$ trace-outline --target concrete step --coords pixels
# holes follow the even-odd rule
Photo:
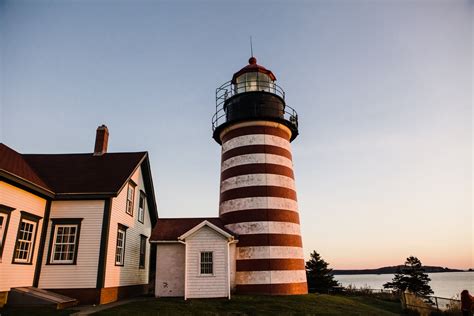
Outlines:
[[[56,307],[56,309],[62,309],[74,306],[78,304],[78,300],[66,296],[42,289],[34,287],[19,287],[17,288],[12,288],[8,296],[8,305],[17,306],[51,305]]]

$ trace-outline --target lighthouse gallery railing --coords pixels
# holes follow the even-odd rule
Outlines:
[[[219,126],[227,122],[227,117],[224,105],[226,100],[240,93],[262,91],[274,94],[285,100],[285,93],[283,89],[273,82],[263,81],[245,81],[234,84],[230,81],[225,83],[216,89],[216,111],[212,118],[212,127],[213,131]],[[285,104],[283,111],[283,119],[291,123],[297,130],[298,126],[298,113],[291,107]],[[265,106],[258,105],[259,109],[265,108]]]

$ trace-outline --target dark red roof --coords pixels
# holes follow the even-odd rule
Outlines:
[[[272,81],[275,81],[276,79],[275,75],[269,70],[262,66],[257,64],[257,61],[255,57],[251,57],[249,60],[249,65],[248,65],[244,67],[233,75],[231,83],[235,84],[236,82],[237,77],[241,76],[242,74],[252,72],[258,72],[263,73],[269,76]]]
[[[33,169],[25,160],[21,154],[10,148],[2,143],[0,143],[0,170],[8,173],[12,175],[25,180],[35,185],[45,189],[49,191],[52,191],[50,187],[45,183]]]
[[[147,155],[147,152],[117,153],[106,153],[100,156],[95,156],[91,153],[83,154],[20,154],[3,144],[0,144],[0,170],[4,170],[16,176],[24,179],[36,185],[47,189],[57,194],[116,194],[131,175]]]
[[[202,222],[206,220],[225,231],[233,236],[237,235],[226,228],[220,218],[211,217],[213,218],[159,218],[156,224],[153,229],[150,239],[152,241],[177,241],[178,237],[182,235],[194,227],[198,225]]]
[[[38,173],[53,190],[56,194],[67,193],[117,193],[148,153],[144,152],[135,152],[133,153],[108,153],[98,156],[91,154],[30,154],[22,155],[25,159]]]

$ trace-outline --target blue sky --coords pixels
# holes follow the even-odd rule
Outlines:
[[[249,35],[253,37],[255,55],[259,63],[272,70],[286,92],[287,103],[299,112],[300,136],[292,143],[305,254],[315,249],[335,268],[361,268],[402,263],[409,255],[416,255],[426,264],[464,268],[473,267],[472,160],[472,32],[473,2],[452,0],[414,1],[139,1],[0,1],[0,141],[22,153],[92,152],[96,127],[104,122],[110,129],[109,151],[149,151],[160,217],[218,216],[220,149],[211,137],[211,118],[215,109],[215,89],[246,64],[249,56]]]

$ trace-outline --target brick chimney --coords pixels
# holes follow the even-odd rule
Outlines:
[[[108,152],[107,151],[109,133],[108,129],[106,125],[102,125],[97,128],[94,152],[93,156],[100,156]]]

